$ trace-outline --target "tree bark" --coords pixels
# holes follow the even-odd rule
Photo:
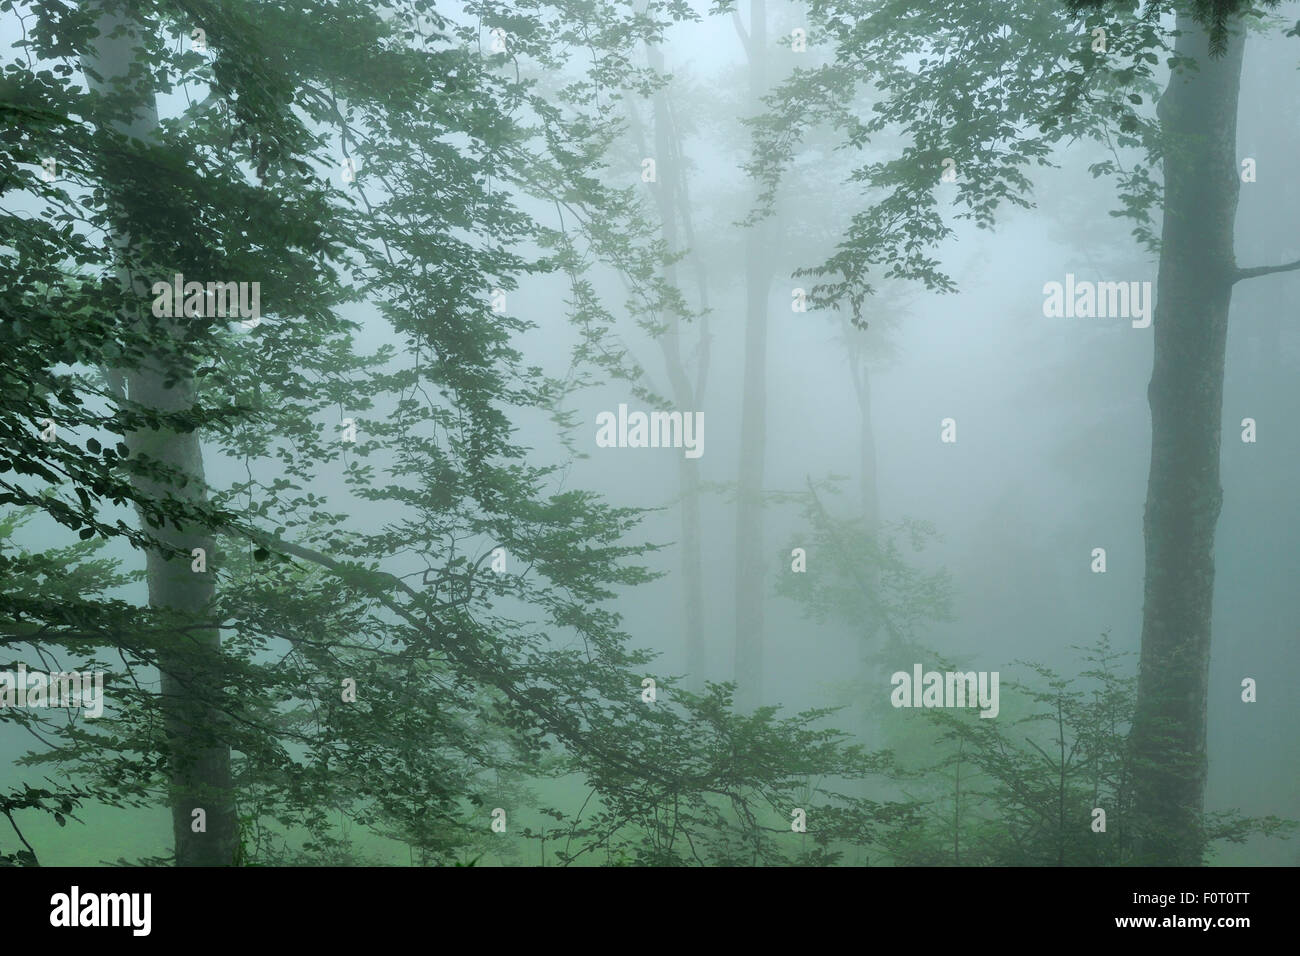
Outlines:
[[[679,478],[681,533],[681,552],[686,670],[688,686],[698,689],[704,685],[706,665],[704,639],[704,592],[701,530],[699,460],[683,458],[679,463]],[[666,167],[657,179],[655,193],[667,253],[671,258],[680,252],[678,217],[682,197],[678,187],[681,182],[681,142],[673,123],[666,90],[660,88],[654,96],[654,131],[657,162]],[[673,396],[683,414],[701,410],[702,397],[692,385],[681,356],[681,317],[673,309],[667,317],[667,330],[659,339]],[[647,44],[648,62],[656,72],[663,73],[663,53]],[[677,289],[677,271],[675,263],[668,263],[663,269],[665,282],[672,288]],[[707,362],[707,352],[702,352],[701,361]]]
[[[877,463],[871,397],[871,382],[866,343],[863,331],[857,328],[845,317],[841,317],[851,376],[859,412],[859,497],[865,531],[876,541],[877,549],[880,526]],[[884,622],[876,615],[862,621],[862,631],[854,635],[854,650],[860,663],[868,663],[870,649]],[[878,604],[881,587],[881,571],[878,561],[872,560],[860,576],[864,586],[870,589],[874,602]]]
[[[220,634],[217,628],[178,631],[171,645],[159,651],[162,706],[169,749],[168,772],[176,862],[180,866],[233,864],[238,839],[229,747],[212,736],[220,724],[218,712],[203,702],[204,693],[219,676]],[[182,501],[200,502],[206,499],[202,455],[198,433],[151,429],[131,432],[124,437],[132,460],[151,459],[185,476],[184,484],[135,477],[135,487],[154,501],[169,495]],[[98,35],[82,61],[91,90],[110,95],[121,92],[133,65],[143,68],[144,53],[139,23],[119,12],[120,4],[96,5]],[[192,572],[189,558],[172,557],[163,550],[151,550],[146,557],[150,607],[173,611],[189,623],[207,620],[215,590],[211,569],[203,573]],[[153,333],[161,343],[147,365],[112,375],[125,383],[128,399],[164,413],[191,409],[197,390],[193,376],[183,376],[167,387],[169,343],[185,335],[184,318],[161,321]],[[159,122],[153,90],[140,89],[132,119],[111,124],[119,132],[148,143],[155,137]],[[135,241],[120,220],[112,239],[121,256],[120,279],[142,304],[150,301],[150,283],[130,268]],[[188,555],[193,548],[203,548],[209,562],[215,558],[212,539],[199,527],[151,529],[157,540]],[[105,182],[110,203],[120,212],[142,199]],[[205,832],[194,832],[193,809],[205,812]]]
[[[841,319],[849,355],[849,365],[859,412],[859,496],[864,522],[869,533],[875,534],[879,528],[879,507],[877,463],[871,400],[871,383],[866,344],[861,337],[863,333],[857,329],[846,319]]]
[[[1206,32],[1186,14],[1178,15],[1176,52],[1196,59],[1200,69],[1174,75],[1157,108],[1163,137],[1164,216],[1154,323],[1154,363],[1148,394],[1152,418],[1152,448],[1144,524],[1146,559],[1140,675],[1132,740],[1135,765],[1136,862],[1157,865],[1201,865],[1205,847],[1202,826],[1207,765],[1206,732],[1214,574],[1213,543],[1221,505],[1220,442],[1227,325],[1235,264],[1233,237],[1239,187],[1236,154],[1236,117],[1245,38],[1235,33],[1223,57],[1210,59]]]
[[[769,255],[771,226],[766,219],[751,226],[746,237],[746,323],[737,510],[735,604],[735,675],[738,704],[754,707],[762,700],[764,625],[764,520],[762,496],[765,466],[767,323],[772,270]],[[766,0],[751,0],[747,46],[751,102],[757,109],[766,90]]]

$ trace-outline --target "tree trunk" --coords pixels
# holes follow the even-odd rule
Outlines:
[[[702,549],[700,491],[700,479],[696,460],[683,460],[679,466],[680,474],[682,543],[682,562],[684,597],[687,687],[700,690],[707,676],[704,637],[704,618]]]
[[[1213,544],[1222,498],[1219,457],[1227,324],[1235,265],[1233,235],[1239,188],[1236,154],[1236,115],[1244,42],[1242,34],[1233,35],[1223,58],[1210,59],[1206,32],[1187,15],[1179,14],[1176,52],[1196,59],[1200,69],[1174,75],[1157,108],[1163,136],[1164,216],[1154,323],[1154,364],[1148,394],[1152,417],[1152,448],[1145,516],[1146,567],[1140,676],[1132,739],[1135,762],[1135,809],[1138,827],[1137,863],[1165,865],[1201,865],[1205,846],[1201,828],[1207,765],[1206,730],[1214,573]]]
[[[767,322],[772,269],[768,258],[770,227],[766,219],[751,226],[746,237],[746,324],[737,513],[735,678],[738,686],[737,701],[744,707],[756,706],[762,699],[764,624],[764,541],[762,492],[765,466]],[[751,0],[750,23],[747,42],[751,101],[757,109],[765,92],[766,28],[765,0]]]
[[[220,724],[218,713],[202,702],[202,695],[219,677],[219,629],[179,630],[168,647],[159,652],[162,704],[170,753],[168,774],[177,865],[231,865],[238,841],[229,747],[212,736]],[[125,440],[132,459],[151,459],[186,476],[185,486],[138,477],[133,480],[137,489],[154,500],[170,495],[182,501],[197,502],[205,499],[202,454],[197,433],[152,429],[127,433]],[[97,19],[99,33],[83,61],[91,89],[108,95],[118,91],[134,66],[143,67],[144,53],[138,23],[115,11],[100,8]],[[151,550],[146,558],[150,607],[171,610],[188,623],[207,620],[214,591],[212,571],[193,573],[189,558],[171,558],[161,550]],[[196,392],[193,376],[184,376],[167,388],[168,342],[185,335],[184,320],[162,320],[154,334],[162,340],[150,364],[124,372],[128,399],[164,413],[192,408]],[[132,120],[112,124],[120,132],[148,143],[155,135],[159,122],[153,91],[141,89]],[[212,540],[199,529],[169,527],[151,530],[158,540],[187,554],[202,547],[210,562],[214,557]],[[118,275],[143,304],[150,302],[150,282],[129,269],[134,241],[125,228],[119,226],[112,238],[124,261]],[[104,184],[118,212],[139,200],[109,182]],[[204,809],[206,832],[195,833],[193,809]]]
[[[851,376],[859,411],[859,493],[864,529],[875,541],[878,550],[880,525],[877,466],[871,398],[871,381],[867,355],[868,349],[863,330],[855,328],[847,318],[841,317]],[[862,621],[862,631],[854,634],[854,652],[860,664],[868,664],[874,640],[885,622],[877,614]],[[864,587],[870,588],[874,602],[879,602],[881,589],[881,571],[878,561],[872,560],[860,576]],[[875,728],[863,726],[863,734],[875,733]]]
[[[705,680],[704,613],[704,588],[701,552],[699,459],[683,459],[679,463],[682,574],[686,671],[688,686],[699,689]],[[678,188],[683,174],[680,139],[673,123],[666,90],[660,88],[654,96],[654,131],[657,162],[664,166],[654,188],[667,253],[671,258],[680,252],[677,216],[682,197]],[[700,410],[702,397],[691,384],[681,354],[681,318],[674,309],[667,317],[667,330],[659,339],[674,399],[684,415]],[[663,72],[663,55],[654,46],[646,45],[649,64],[658,74]],[[677,289],[677,272],[675,262],[664,266],[664,278],[669,287]],[[700,359],[707,362],[707,352]]]
[[[867,347],[861,337],[862,333],[846,320],[842,320],[849,353],[849,364],[859,411],[859,490],[860,504],[866,528],[873,535],[879,530],[879,511],[877,461],[872,414],[870,371],[868,367]]]

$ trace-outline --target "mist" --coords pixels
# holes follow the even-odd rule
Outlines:
[[[5,595],[5,670],[107,672],[99,715],[0,701],[0,787],[58,786],[19,807],[4,859],[22,865],[395,865],[1288,866],[1300,861],[1287,833],[1300,814],[1295,480],[1300,473],[1297,189],[1295,3],[1230,23],[1226,54],[1182,5],[975,3],[924,26],[893,3],[696,2],[677,8],[639,2],[588,9],[589,45],[564,5],[497,12],[323,2],[310,30],[255,3],[233,5],[249,23],[265,14],[267,42],[209,22],[202,48],[169,5],[86,4],[94,19],[131,25],[125,42],[39,2],[0,15],[6,62],[3,223],[5,470],[0,481],[0,589]],[[258,323],[176,307],[150,315],[148,286],[179,273],[198,282],[253,283]],[[22,27],[69,31],[68,49]]]

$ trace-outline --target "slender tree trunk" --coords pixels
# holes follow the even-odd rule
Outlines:
[[[689,687],[702,688],[706,669],[704,638],[704,587],[702,567],[699,460],[683,458],[679,463],[682,583],[684,600],[686,671]],[[662,166],[654,188],[667,252],[672,257],[680,252],[678,214],[681,201],[681,143],[673,122],[666,90],[660,89],[654,96],[654,131],[657,162]],[[703,399],[689,379],[681,354],[681,318],[673,309],[667,317],[667,330],[659,339],[674,398],[683,414],[703,410],[697,406]],[[647,45],[648,64],[657,72],[663,73],[663,55],[657,48]],[[664,279],[670,288],[677,288],[677,270],[674,262],[664,266]],[[708,361],[706,352],[700,360]]]
[[[874,534],[879,528],[879,505],[876,450],[872,414],[872,404],[870,372],[867,364],[866,347],[860,337],[862,333],[856,329],[846,320],[842,320],[849,351],[849,362],[859,413],[859,494],[862,513],[868,531]]]
[[[219,630],[209,628],[180,631],[159,655],[164,722],[170,750],[168,770],[177,866],[232,864],[238,839],[229,747],[213,738],[220,716],[200,700],[218,677]],[[202,501],[205,495],[202,455],[197,433],[150,429],[126,434],[131,459],[150,459],[187,477],[184,486],[137,477],[134,484],[143,494],[155,499],[170,495],[183,501]],[[113,9],[98,8],[98,35],[83,62],[91,89],[110,95],[120,91],[133,66],[141,67],[144,56],[139,24]],[[125,385],[128,399],[164,413],[190,409],[195,403],[196,387],[192,376],[182,376],[168,387],[168,342],[185,335],[184,320],[161,320],[153,332],[161,345],[144,366],[110,376]],[[175,611],[186,623],[207,620],[214,591],[212,574],[192,572],[189,558],[172,558],[158,549],[146,555],[150,606]],[[159,125],[153,91],[141,88],[132,120],[113,124],[118,131],[148,143]],[[214,558],[212,541],[201,529],[169,526],[151,531],[158,540],[187,554],[201,547],[210,562]],[[121,225],[112,237],[125,262],[119,273],[125,286],[144,304],[150,301],[150,283],[127,267],[135,242]],[[141,200],[106,182],[110,202],[120,211]],[[194,832],[196,808],[205,811],[205,832]]]
[[[879,505],[876,452],[871,407],[871,386],[869,369],[862,368],[862,389],[859,395],[860,419],[860,499],[863,513],[868,529],[874,533],[879,527]]]
[[[682,548],[682,562],[685,620],[686,670],[688,686],[700,690],[707,675],[704,635],[704,617],[700,485],[698,466],[694,460],[684,460],[680,465]]]
[[[1140,678],[1132,738],[1135,763],[1135,810],[1139,828],[1138,863],[1199,866],[1203,859],[1202,818],[1207,765],[1206,730],[1214,574],[1213,543],[1221,505],[1220,440],[1227,323],[1235,266],[1233,235],[1239,188],[1236,154],[1236,115],[1244,39],[1233,35],[1223,58],[1210,59],[1206,32],[1185,14],[1178,15],[1177,54],[1194,57],[1200,69],[1175,75],[1157,107],[1162,129],[1165,188],[1164,215],[1154,327],[1154,364],[1148,394],[1152,417],[1152,449],[1145,515],[1146,567]]]
[[[765,465],[767,324],[772,270],[769,255],[771,230],[768,219],[751,226],[746,237],[746,320],[737,513],[735,603],[735,673],[739,703],[752,708],[762,700],[764,624],[764,530],[762,493]],[[747,43],[751,102],[757,109],[766,90],[766,0],[751,0]]]
[[[849,365],[859,412],[859,499],[865,529],[874,539],[878,536],[880,525],[877,474],[877,461],[872,414],[870,373],[867,363],[867,350],[862,331],[854,327],[847,318],[841,318],[846,344],[849,354]],[[867,664],[876,637],[884,623],[877,615],[862,622],[862,630],[852,636],[855,642],[854,651],[860,664]],[[869,588],[878,604],[881,588],[881,575],[878,563],[873,561],[862,571],[863,586]],[[877,729],[873,726],[864,726],[862,735],[874,735]]]

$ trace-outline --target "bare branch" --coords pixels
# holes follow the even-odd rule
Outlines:
[[[186,111],[187,117],[181,128],[187,128],[191,126],[211,109],[213,105],[221,100],[222,96],[218,90],[214,89],[199,103],[191,105]]]
[[[32,855],[32,859],[39,865],[38,859],[34,849],[27,840],[18,826],[9,809],[5,808],[2,812],[8,820],[19,839]]]
[[[1265,266],[1243,269],[1237,269],[1233,276],[1233,283],[1248,279],[1276,273],[1300,270],[1300,259],[1286,264],[1271,266]]]
[[[750,39],[742,20],[738,10],[733,8],[732,13],[733,23],[741,41],[747,56],[752,59],[752,53]]]

